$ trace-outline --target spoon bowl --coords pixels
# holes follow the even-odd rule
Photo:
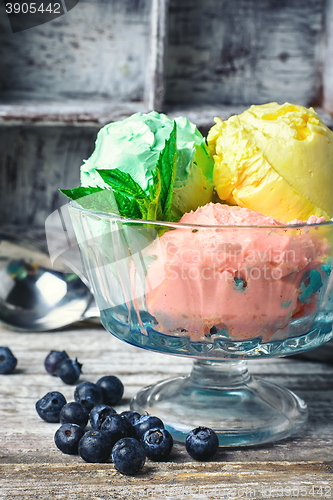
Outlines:
[[[99,316],[92,292],[82,278],[72,271],[65,261],[58,261],[56,270],[52,265],[47,250],[34,241],[17,235],[0,232],[0,321],[15,330],[42,332],[61,328],[81,320]]]

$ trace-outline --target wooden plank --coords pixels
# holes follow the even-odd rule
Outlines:
[[[0,103],[0,125],[13,126],[27,125],[60,126],[77,126],[82,127],[99,125],[100,127],[110,122],[121,120],[126,118],[132,114],[138,112],[147,112],[147,105],[143,102],[131,102],[115,103],[108,100],[91,100],[86,101],[78,99],[72,100],[65,100],[61,102],[51,101],[43,101],[27,100],[15,102],[6,102]]]
[[[0,117],[8,123],[15,121],[19,117],[26,122],[58,122],[71,123],[94,122],[105,123],[119,119],[120,114],[128,116],[134,112],[149,109],[162,110],[164,97],[164,70],[168,0],[133,0],[109,2],[93,2],[85,0],[69,13],[50,23],[13,35],[5,15],[0,21],[0,97],[4,104],[0,109]],[[67,57],[61,57],[65,45]],[[89,36],[85,36],[85,29],[89,29]],[[89,19],[89,24],[82,21]]]
[[[89,465],[76,456],[65,455],[59,452],[53,442],[53,435],[59,424],[48,424],[38,418],[34,407],[36,400],[51,390],[58,390],[64,394],[68,401],[73,400],[74,387],[65,384],[44,372],[43,361],[50,349],[66,350],[71,357],[77,356],[83,364],[83,374],[80,379],[95,382],[101,375],[114,374],[120,377],[125,386],[124,398],[117,410],[128,409],[130,400],[141,387],[168,377],[188,373],[192,364],[191,360],[149,352],[120,342],[103,329],[81,324],[61,331],[38,334],[13,332],[0,325],[0,345],[9,345],[19,360],[16,373],[1,377],[0,392],[0,499],[37,500],[46,498],[92,500],[125,498],[129,500],[142,498],[171,499],[187,498],[197,500],[252,498],[256,499],[319,498],[332,498],[333,492],[333,367],[325,364],[284,358],[252,360],[249,364],[250,373],[292,388],[308,402],[310,417],[305,429],[295,436],[275,443],[252,447],[220,449],[213,461],[205,463],[197,462],[190,458],[182,445],[176,444],[169,461],[162,463],[147,462],[141,473],[134,477],[123,476],[116,472],[112,463]]]
[[[325,46],[323,57],[323,106],[325,110],[333,116],[333,0],[327,0],[326,12],[325,19],[326,27],[325,31],[326,35],[324,40]]]
[[[150,48],[149,71],[147,71],[146,100],[148,109],[151,110],[162,111],[164,102],[165,86],[165,67],[167,43],[167,32],[168,14],[169,0],[152,0],[151,17],[151,31]]]
[[[243,0],[208,0],[204,2],[197,0],[172,0],[170,5],[168,58],[166,73],[166,102],[171,105],[200,104],[215,104],[245,105],[254,103],[258,104],[273,101],[283,102],[287,101],[305,105],[318,104],[322,81],[321,82],[322,35],[324,31],[324,0],[292,0],[287,2],[266,0],[255,1]]]
[[[149,42],[149,20],[151,0],[114,0],[110,2],[102,0],[81,0],[75,8],[59,18],[40,26],[13,34],[4,11],[0,18],[0,97],[2,101],[10,99],[16,101],[26,99],[62,101],[68,99],[95,100],[108,99],[114,102],[143,101],[148,57],[147,47]]]
[[[114,121],[122,120],[137,112],[149,112],[146,103],[125,103],[117,104],[106,101],[93,101],[69,100],[61,103],[53,102],[37,102],[25,101],[17,103],[0,103],[0,126],[7,126],[18,127],[22,125],[37,126],[69,126],[80,127],[101,126]],[[168,106],[162,110],[171,117],[184,116],[197,125],[205,136],[214,122],[214,117],[217,116],[224,120],[235,114],[243,112],[248,106],[242,105],[198,105],[194,106]],[[320,107],[315,107],[316,112],[328,127],[333,128],[333,116]]]
[[[217,464],[197,464],[182,462],[183,473],[167,464],[147,465],[144,470],[134,478],[121,476],[109,465],[101,464],[97,466],[93,464],[67,465],[54,466],[47,464],[15,467],[15,483],[11,482],[14,476],[10,466],[4,467],[3,494],[0,498],[18,498],[22,499],[57,498],[103,499],[125,498],[129,500],[144,498],[169,498],[173,500],[184,498],[203,500],[241,498],[266,499],[271,498],[284,499],[292,497],[301,497],[309,499],[313,497],[331,498],[332,486],[331,473],[326,469],[310,463],[306,466],[297,467],[287,463],[270,464],[258,462],[251,467],[246,467],[242,464],[231,464],[220,463],[217,471]]]
[[[99,127],[85,127],[81,128],[57,126],[53,127],[33,126],[23,126],[19,127],[0,127],[0,146],[2,153],[0,159],[1,182],[0,187],[0,223],[20,224],[24,226],[43,226],[47,216],[69,200],[58,191],[60,187],[71,187],[79,185],[79,170],[84,158],[88,158],[93,150],[97,132]]]

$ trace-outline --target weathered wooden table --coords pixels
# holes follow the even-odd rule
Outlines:
[[[35,410],[35,402],[49,390],[60,390],[69,401],[73,400],[74,388],[47,374],[42,363],[51,349],[66,350],[71,357],[77,357],[83,364],[83,374],[80,380],[95,381],[104,374],[114,374],[120,377],[125,386],[123,404],[116,408],[120,410],[129,408],[130,399],[141,387],[169,376],[187,373],[192,365],[190,360],[177,357],[156,354],[135,348],[115,339],[101,327],[82,324],[62,331],[36,334],[14,332],[0,325],[0,345],[8,345],[19,360],[16,372],[10,375],[0,375],[0,499],[32,499],[36,500],[73,499],[91,500],[152,498],[157,499],[250,499],[333,498],[333,365],[296,359],[273,359],[249,362],[251,372],[288,387],[293,390],[307,402],[309,409],[309,420],[303,431],[293,437],[276,443],[253,447],[220,449],[213,462],[202,463],[192,460],[181,443],[175,445],[170,460],[164,463],[147,462],[142,471],[135,477],[124,476],[116,472],[112,463],[98,464],[85,463],[80,457],[62,454],[55,446],[52,438],[59,424],[48,424],[40,419]]]

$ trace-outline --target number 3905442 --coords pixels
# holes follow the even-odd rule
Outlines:
[[[44,5],[44,3],[39,4],[33,3],[23,3],[21,4],[17,2],[12,3],[8,1],[5,5],[7,14],[17,14],[21,13],[26,14],[28,13],[33,14],[38,12],[43,13],[45,12],[51,14],[61,14],[61,7],[60,3],[49,3]]]

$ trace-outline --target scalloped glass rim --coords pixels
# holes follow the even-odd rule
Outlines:
[[[117,214],[83,208],[79,204],[74,201],[69,202],[69,204],[73,209],[88,213],[106,219],[112,218],[114,220],[118,220],[126,223],[145,224],[175,228],[181,227],[188,228],[210,228],[214,229],[233,228],[239,228],[246,229],[252,228],[261,229],[259,228],[267,229],[272,228],[277,229],[298,229],[308,227],[312,228],[333,225],[333,219],[324,222],[308,224],[305,220],[303,223],[274,225],[220,225],[192,224],[177,222],[171,222],[154,220],[134,219],[124,217]]]
[[[150,326],[146,327],[146,335],[132,329],[129,325],[114,318],[109,312],[105,310],[100,312],[103,326],[117,338],[131,345],[147,350],[171,355],[184,356],[199,359],[224,360],[264,357],[286,356],[311,350],[324,344],[333,338],[333,332],[331,327],[332,320],[327,322],[318,320],[312,329],[300,335],[295,335],[282,339],[265,342],[259,337],[246,340],[236,340],[217,338],[210,341],[192,341],[189,336],[177,336],[161,333]]]

